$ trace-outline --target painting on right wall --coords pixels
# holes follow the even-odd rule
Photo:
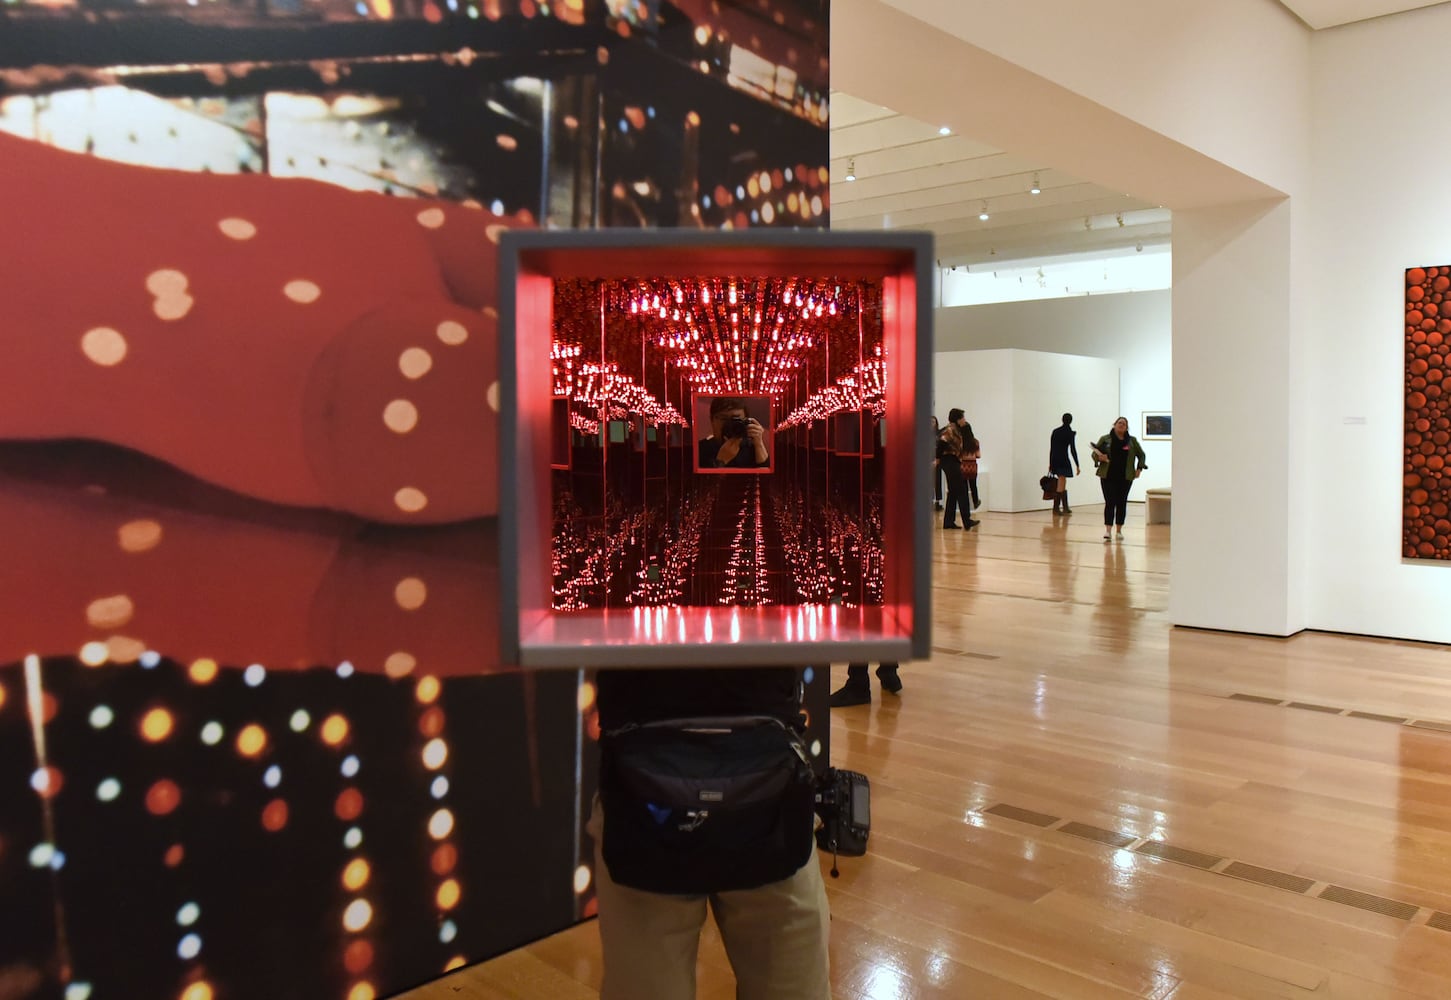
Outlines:
[[[1451,363],[1448,359],[1447,341],[1451,336],[1451,266],[1413,267],[1406,270],[1405,415],[1403,538],[1404,558],[1451,560],[1451,422],[1451,398],[1447,392]]]

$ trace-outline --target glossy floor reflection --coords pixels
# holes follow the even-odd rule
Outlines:
[[[833,914],[833,983],[840,1000],[1146,997],[1155,1000],[1243,1000],[1305,996],[1368,999],[1451,996],[1451,933],[1426,925],[1433,912],[1451,911],[1451,734],[1327,712],[1232,699],[1237,694],[1373,714],[1451,722],[1451,648],[1309,633],[1287,640],[1169,629],[1169,527],[1145,527],[1141,505],[1132,506],[1126,542],[1103,544],[1095,507],[1056,521],[1048,514],[986,515],[975,532],[935,533],[935,656],[903,667],[900,699],[874,692],[872,706],[833,711],[833,762],[872,776],[875,827],[868,857],[842,863],[842,878],[828,882]],[[408,1000],[596,997],[600,970],[597,930],[586,924],[407,995]],[[1304,877],[1315,886],[1302,896],[982,812],[998,803]],[[701,1000],[732,998],[735,987],[718,938],[708,930],[700,961]],[[1413,905],[1409,921],[1313,897],[1329,883]]]

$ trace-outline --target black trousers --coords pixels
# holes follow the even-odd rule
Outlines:
[[[1133,481],[1109,475],[1100,480],[1105,503],[1104,514],[1104,526],[1115,524],[1121,526],[1125,523],[1126,513],[1126,503]]]
[[[934,470],[933,475],[935,490],[935,501],[940,504],[943,500],[943,478],[945,474],[943,466],[939,463]]]
[[[948,492],[944,512],[943,526],[955,524],[957,512],[961,509],[964,520],[970,520],[971,509],[967,494],[967,489],[959,461],[954,457],[947,457],[941,466],[945,474],[948,486]]]
[[[868,668],[868,663],[849,663],[848,668],[848,684],[855,687],[863,687],[869,685]],[[879,664],[879,669],[888,670],[895,670],[899,667],[897,663],[883,662]]]

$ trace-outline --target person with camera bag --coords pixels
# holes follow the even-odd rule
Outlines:
[[[712,435],[700,440],[698,447],[698,467],[702,470],[722,468],[743,469],[766,468],[770,463],[769,454],[764,441],[765,429],[759,422],[749,416],[744,399],[719,397],[712,400],[710,408]]]
[[[601,1000],[693,1000],[698,945],[708,906],[713,914],[736,976],[738,1000],[829,1000],[828,905],[815,847],[819,841],[814,815],[827,802],[846,811],[839,823],[828,822],[828,848],[848,855],[865,851],[867,798],[864,778],[853,802],[849,772],[835,772],[828,790],[819,785],[801,737],[802,674],[792,667],[600,670],[596,680],[601,735],[600,789],[587,828],[595,843],[595,876],[604,967]]]

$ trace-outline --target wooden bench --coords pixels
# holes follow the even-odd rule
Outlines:
[[[1145,493],[1146,501],[1146,524],[1169,524],[1171,519],[1171,488],[1167,487],[1147,489]]]

